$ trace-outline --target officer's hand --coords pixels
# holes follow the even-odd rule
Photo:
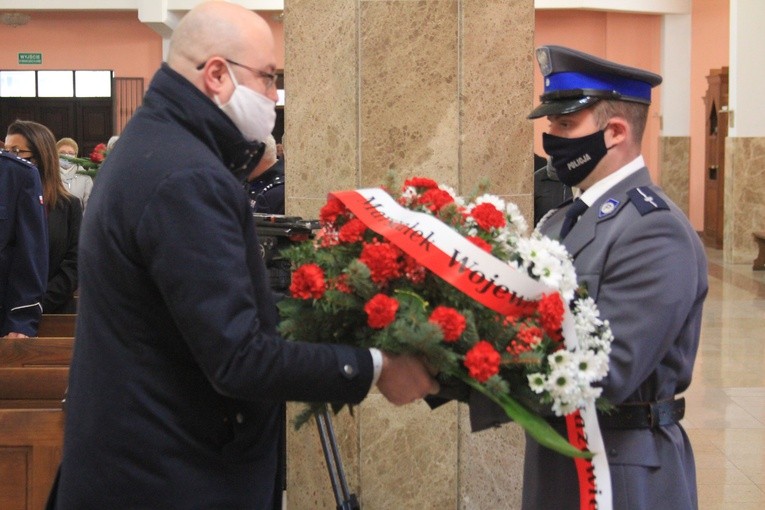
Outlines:
[[[8,339],[9,338],[29,338],[28,336],[22,333],[14,332],[10,332],[6,335]]]
[[[402,405],[411,403],[430,394],[436,394],[439,390],[439,384],[431,375],[421,360],[416,357],[408,355],[394,355],[383,352],[383,366],[377,384],[379,390],[393,405]]]

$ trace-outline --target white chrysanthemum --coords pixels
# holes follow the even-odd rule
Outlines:
[[[527,376],[529,384],[530,389],[536,393],[540,394],[546,391],[546,387],[547,379],[543,374],[539,373],[534,373]]]
[[[551,354],[547,357],[550,367],[554,370],[569,370],[575,360],[573,354],[569,350],[562,349]]]
[[[560,400],[564,397],[569,397],[576,389],[577,385],[574,377],[568,367],[561,367],[552,370],[547,379],[547,384],[546,386],[548,391],[555,400]]]
[[[526,233],[529,227],[525,218],[516,204],[511,202],[507,202],[504,211],[509,224],[517,234],[522,235]]]
[[[572,361],[576,363],[577,376],[583,381],[587,383],[591,383],[600,380],[603,376],[601,362],[598,358],[598,355],[592,351],[586,350],[585,351],[577,352]]]
[[[552,409],[554,413],[558,416],[563,416],[572,413],[580,407],[574,403],[566,401],[557,400],[553,402]]]

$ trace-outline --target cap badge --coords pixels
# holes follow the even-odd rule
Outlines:
[[[611,198],[601,205],[598,214],[598,218],[602,218],[613,213],[616,208],[620,202],[612,198]]]
[[[550,52],[549,48],[545,47],[537,48],[536,55],[537,59],[542,75],[545,76],[549,75],[552,71],[552,65],[550,59]]]

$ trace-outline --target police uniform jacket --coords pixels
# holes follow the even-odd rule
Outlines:
[[[603,383],[603,395],[613,404],[656,401],[671,398],[685,391],[690,383],[700,335],[702,306],[707,290],[706,258],[698,236],[680,210],[651,182],[647,169],[643,168],[615,185],[585,211],[563,242],[573,257],[579,282],[586,285],[589,293],[597,302],[602,318],[609,320],[615,338],[610,356],[610,371]],[[654,429],[602,430],[611,473],[615,509],[697,508],[695,469],[692,450],[686,433],[678,423]],[[577,479],[573,461],[542,447],[527,436],[523,502],[523,509],[578,508]],[[540,227],[541,232],[553,238],[558,237],[565,213],[566,206],[551,215]],[[543,491],[542,487],[556,487],[555,491]]]
[[[42,190],[39,172],[32,164],[4,151],[0,151],[0,337],[14,331],[35,337],[42,311],[41,301],[46,287],[48,268],[48,250],[47,227],[44,207],[42,203]]]
[[[281,421],[279,405],[282,400],[360,402],[369,391],[373,375],[373,360],[367,349],[283,341],[276,331],[278,319],[243,183],[253,164],[254,145],[244,141],[238,129],[213,102],[165,64],[153,79],[141,109],[133,116],[99,173],[83,219],[80,244],[80,296],[76,342],[71,366],[65,440],[55,506],[62,509],[150,508],[161,509],[269,509],[274,497],[277,439]]]

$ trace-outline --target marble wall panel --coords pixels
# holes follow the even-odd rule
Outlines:
[[[316,217],[328,191],[382,184],[390,174],[400,182],[412,175],[427,176],[455,187],[462,193],[472,193],[481,182],[490,182],[489,190],[517,203],[530,220],[533,211],[532,124],[524,118],[533,106],[533,0],[289,0],[285,1],[285,81],[287,88],[285,139],[288,213]],[[522,471],[523,437],[516,425],[471,435],[465,406],[452,403],[432,411],[422,403],[395,409],[374,390],[357,409],[354,418],[344,413],[334,421],[352,491],[359,496],[363,508],[519,508]],[[288,509],[334,508],[334,501],[314,422],[298,432],[288,429]],[[290,414],[295,415],[300,404],[289,404]]]
[[[765,230],[765,157],[765,138],[739,137],[730,137],[726,139],[725,158],[725,177],[723,258],[726,263],[740,264],[751,264],[757,255],[757,248],[751,232]]]
[[[471,193],[482,180],[490,181],[491,192],[517,202],[519,195],[533,195],[533,122],[525,118],[533,107],[533,77],[536,70],[533,55],[534,5],[526,0],[466,0],[460,3],[462,11],[461,40],[462,49],[460,89],[461,95],[461,188],[464,193]]]
[[[286,197],[286,212],[314,219],[325,201],[327,192],[332,190],[357,188],[359,184],[357,168],[359,148],[358,137],[358,2],[349,0],[286,0],[285,5],[285,89],[286,95],[284,147],[285,151]]]
[[[360,178],[363,187],[382,183],[389,172],[405,177],[417,175],[432,178],[457,188],[459,143],[458,58],[458,13],[456,0],[421,0],[417,1],[362,1],[360,5],[360,91],[361,157]]]
[[[659,144],[660,185],[666,193],[685,214],[689,215],[690,164],[690,137],[660,137]]]

